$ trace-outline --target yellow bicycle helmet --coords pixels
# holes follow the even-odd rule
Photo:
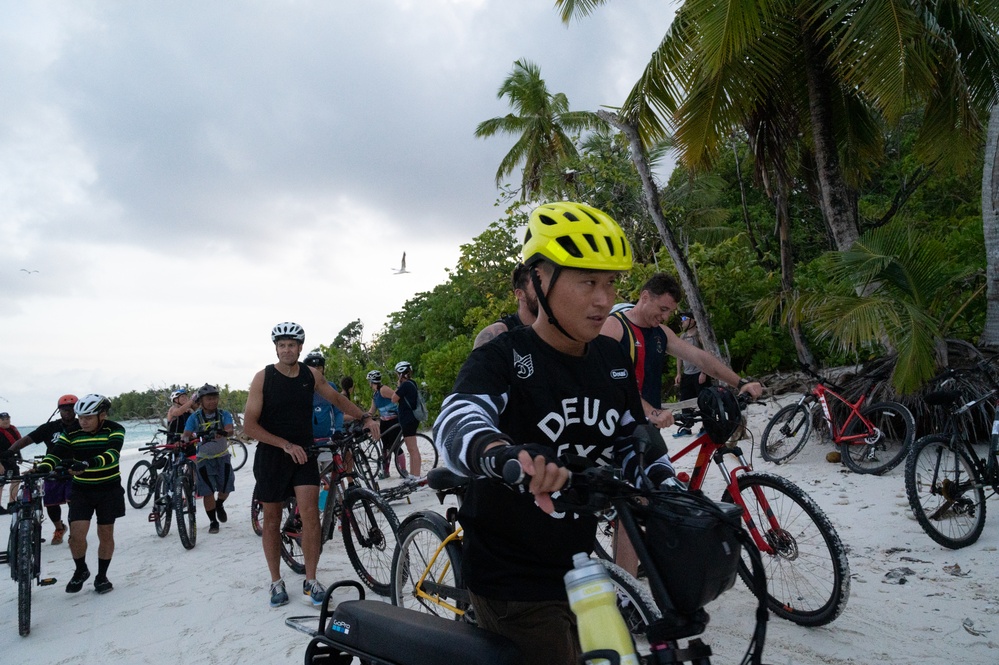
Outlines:
[[[557,202],[539,206],[530,215],[522,252],[524,264],[529,265],[545,258],[562,267],[587,270],[626,271],[632,269],[632,254],[629,242],[618,223],[604,212],[585,204],[573,202]]]

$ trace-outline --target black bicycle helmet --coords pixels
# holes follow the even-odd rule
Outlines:
[[[701,413],[703,427],[713,442],[720,445],[725,445],[742,423],[742,414],[736,397],[731,390],[720,386],[711,386],[703,388],[698,397],[698,408]]]
[[[312,350],[305,358],[303,362],[308,366],[320,368],[321,367],[325,367],[325,357],[319,350]]]

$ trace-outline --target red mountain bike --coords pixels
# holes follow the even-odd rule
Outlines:
[[[906,407],[896,402],[889,401],[867,404],[874,387],[881,376],[869,376],[867,389],[854,403],[839,394],[845,390],[805,365],[801,368],[819,381],[812,391],[804,396],[796,403],[784,407],[775,414],[764,430],[761,441],[761,454],[763,459],[778,464],[787,462],[801,451],[810,436],[814,409],[820,405],[832,439],[840,448],[842,462],[855,473],[882,475],[897,466],[905,457],[912,445],[915,434],[914,418]]]

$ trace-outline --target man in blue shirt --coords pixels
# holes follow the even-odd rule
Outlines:
[[[233,434],[233,418],[229,412],[219,409],[219,389],[214,385],[206,384],[197,391],[197,399],[201,407],[189,416],[181,439],[186,442],[196,435],[200,437],[197,449],[197,493],[203,497],[205,511],[210,520],[209,533],[219,533],[220,527],[219,522],[227,522],[227,514],[224,508],[224,501],[234,489],[234,472],[232,468],[227,438]]]

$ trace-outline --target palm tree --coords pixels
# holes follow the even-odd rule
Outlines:
[[[521,197],[525,201],[533,197],[539,190],[544,170],[558,167],[566,159],[576,157],[577,151],[568,133],[598,128],[603,125],[594,113],[585,111],[570,111],[567,97],[562,93],[551,93],[541,76],[539,67],[528,60],[517,60],[510,75],[504,80],[497,93],[499,99],[507,97],[514,112],[502,117],[493,118],[480,123],[475,131],[475,137],[490,137],[500,132],[518,136],[517,141],[501,162],[496,175],[497,186],[523,162]]]
[[[775,0],[749,4],[735,0],[686,0],[621,110],[621,117],[636,124],[646,144],[663,138],[671,125],[683,158],[691,168],[705,167],[723,146],[730,131],[762,113],[777,113],[769,121],[788,126],[799,124],[812,158],[821,208],[836,249],[847,250],[860,234],[852,194],[881,150],[882,122],[894,123],[915,106],[923,110],[918,152],[926,162],[965,163],[974,155],[982,137],[982,118],[999,99],[995,72],[999,70],[999,10],[994,2],[942,2],[938,0]],[[607,0],[556,0],[564,21],[587,14]]]
[[[981,346],[999,347],[999,104],[992,108],[988,129],[983,170],[982,193],[982,210],[987,269],[987,299],[986,322],[980,341]]]
[[[943,348],[947,332],[966,306],[981,293],[981,287],[970,295],[965,292],[966,279],[973,269],[961,274],[943,244],[932,238],[922,237],[904,226],[896,225],[874,229],[860,237],[850,251],[826,253],[828,282],[819,293],[803,294],[795,303],[794,316],[814,327],[819,336],[831,338],[843,351],[853,354],[868,353],[880,348],[897,354],[892,383],[900,393],[912,393],[937,372],[938,349]]]

